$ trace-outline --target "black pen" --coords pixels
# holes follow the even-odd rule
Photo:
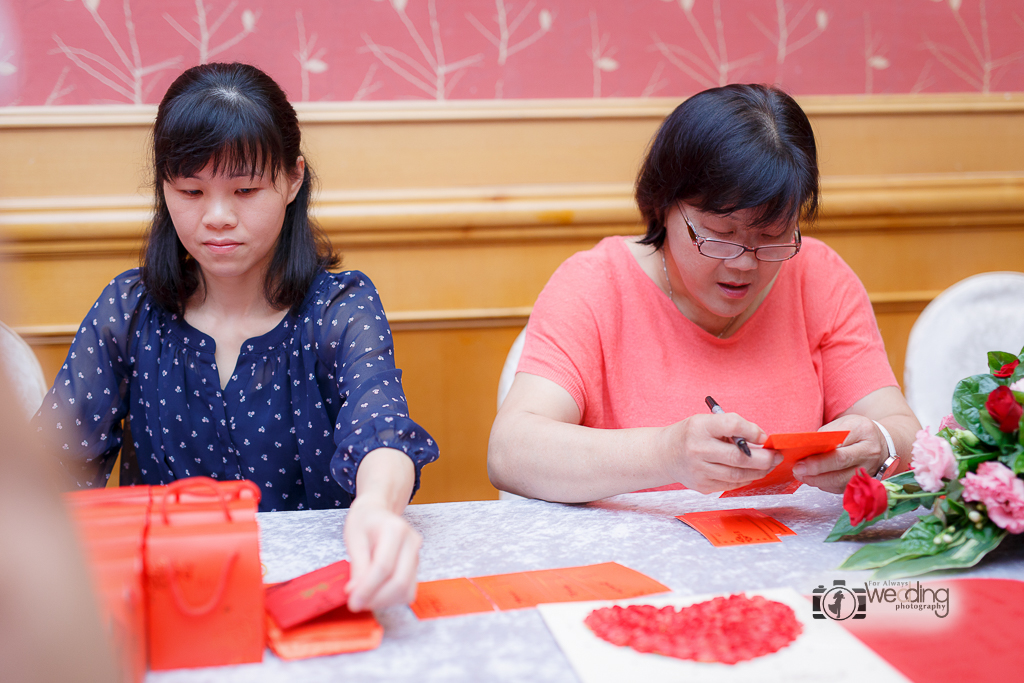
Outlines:
[[[747,457],[752,457],[749,447],[744,438],[740,437],[732,437],[732,440]],[[706,396],[705,401],[711,411],[716,414],[724,414],[725,411],[722,408],[711,396]]]

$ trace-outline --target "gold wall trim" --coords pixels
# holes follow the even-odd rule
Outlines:
[[[436,329],[467,329],[505,327],[520,327],[525,325],[532,311],[532,306],[521,307],[393,311],[388,312],[388,319],[393,331]],[[877,313],[894,307],[900,309],[911,306],[919,310],[940,294],[942,290],[913,290],[909,291],[876,292],[868,295]],[[56,324],[52,325],[18,326],[14,330],[31,345],[70,344],[79,328],[77,324]]]
[[[536,241],[593,238],[639,229],[640,218],[632,196],[632,186],[626,183],[558,184],[460,188],[324,191],[315,208],[315,216],[338,247],[421,243],[426,244],[501,241]],[[831,177],[823,179],[823,205],[819,224],[806,233],[876,230],[962,229],[969,226],[1018,226],[1024,223],[1024,173],[951,174]],[[134,196],[60,197],[0,199],[0,253],[51,256],[73,253],[134,254],[151,215],[149,198]]]
[[[540,119],[663,118],[684,98],[622,98],[580,99],[509,100],[466,100],[442,102],[422,101],[294,103],[301,122],[311,123],[434,121],[484,121]],[[804,96],[796,98],[809,116],[891,114],[937,114],[987,112],[1024,112],[1024,93],[955,93],[950,94]],[[148,126],[155,120],[156,105],[76,105],[62,106],[0,107],[0,128]]]
[[[393,331],[428,329],[470,329],[486,327],[511,327],[524,326],[532,310],[532,305],[522,307],[393,311],[388,313],[388,319]],[[78,324],[55,324],[53,325],[33,325],[15,326],[15,331],[31,345],[43,345],[70,344],[78,330]]]

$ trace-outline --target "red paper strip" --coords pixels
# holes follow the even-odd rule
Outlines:
[[[281,629],[286,630],[345,605],[348,597],[346,587],[350,577],[350,566],[348,560],[342,560],[266,589],[266,610],[273,618]]]
[[[721,498],[760,495],[777,495],[794,493],[802,484],[793,478],[792,469],[796,462],[811,455],[826,453],[841,445],[849,433],[848,431],[814,432],[770,435],[763,448],[778,450],[785,459],[765,477],[748,485],[722,493]]]
[[[595,565],[485,576],[468,579],[464,578],[420,583],[416,600],[411,607],[420,619],[491,611],[529,608],[544,603],[626,598],[670,591],[667,587],[640,573],[616,563],[611,562]]]
[[[418,584],[416,600],[410,606],[419,619],[424,619],[493,611],[497,609],[484,593],[468,579],[461,578],[422,582]]]

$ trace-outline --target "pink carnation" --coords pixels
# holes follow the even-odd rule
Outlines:
[[[999,527],[1015,534],[1024,533],[1024,481],[1017,477],[1008,467],[996,461],[988,461],[980,464],[976,473],[968,473],[961,481],[964,487],[963,499],[967,501],[977,501],[985,504],[989,518]]]
[[[949,443],[945,439],[929,434],[927,428],[917,432],[915,441],[912,448],[912,467],[915,479],[924,491],[935,492],[943,488],[943,478],[952,479],[956,477],[957,471],[955,460]]]
[[[963,429],[963,427],[958,424],[952,413],[942,418],[939,426],[938,431],[941,431],[946,428],[955,429]]]

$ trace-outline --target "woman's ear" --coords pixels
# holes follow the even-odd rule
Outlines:
[[[289,177],[288,195],[286,204],[290,204],[294,200],[298,193],[304,180],[305,168],[304,158],[298,155],[295,167]]]

